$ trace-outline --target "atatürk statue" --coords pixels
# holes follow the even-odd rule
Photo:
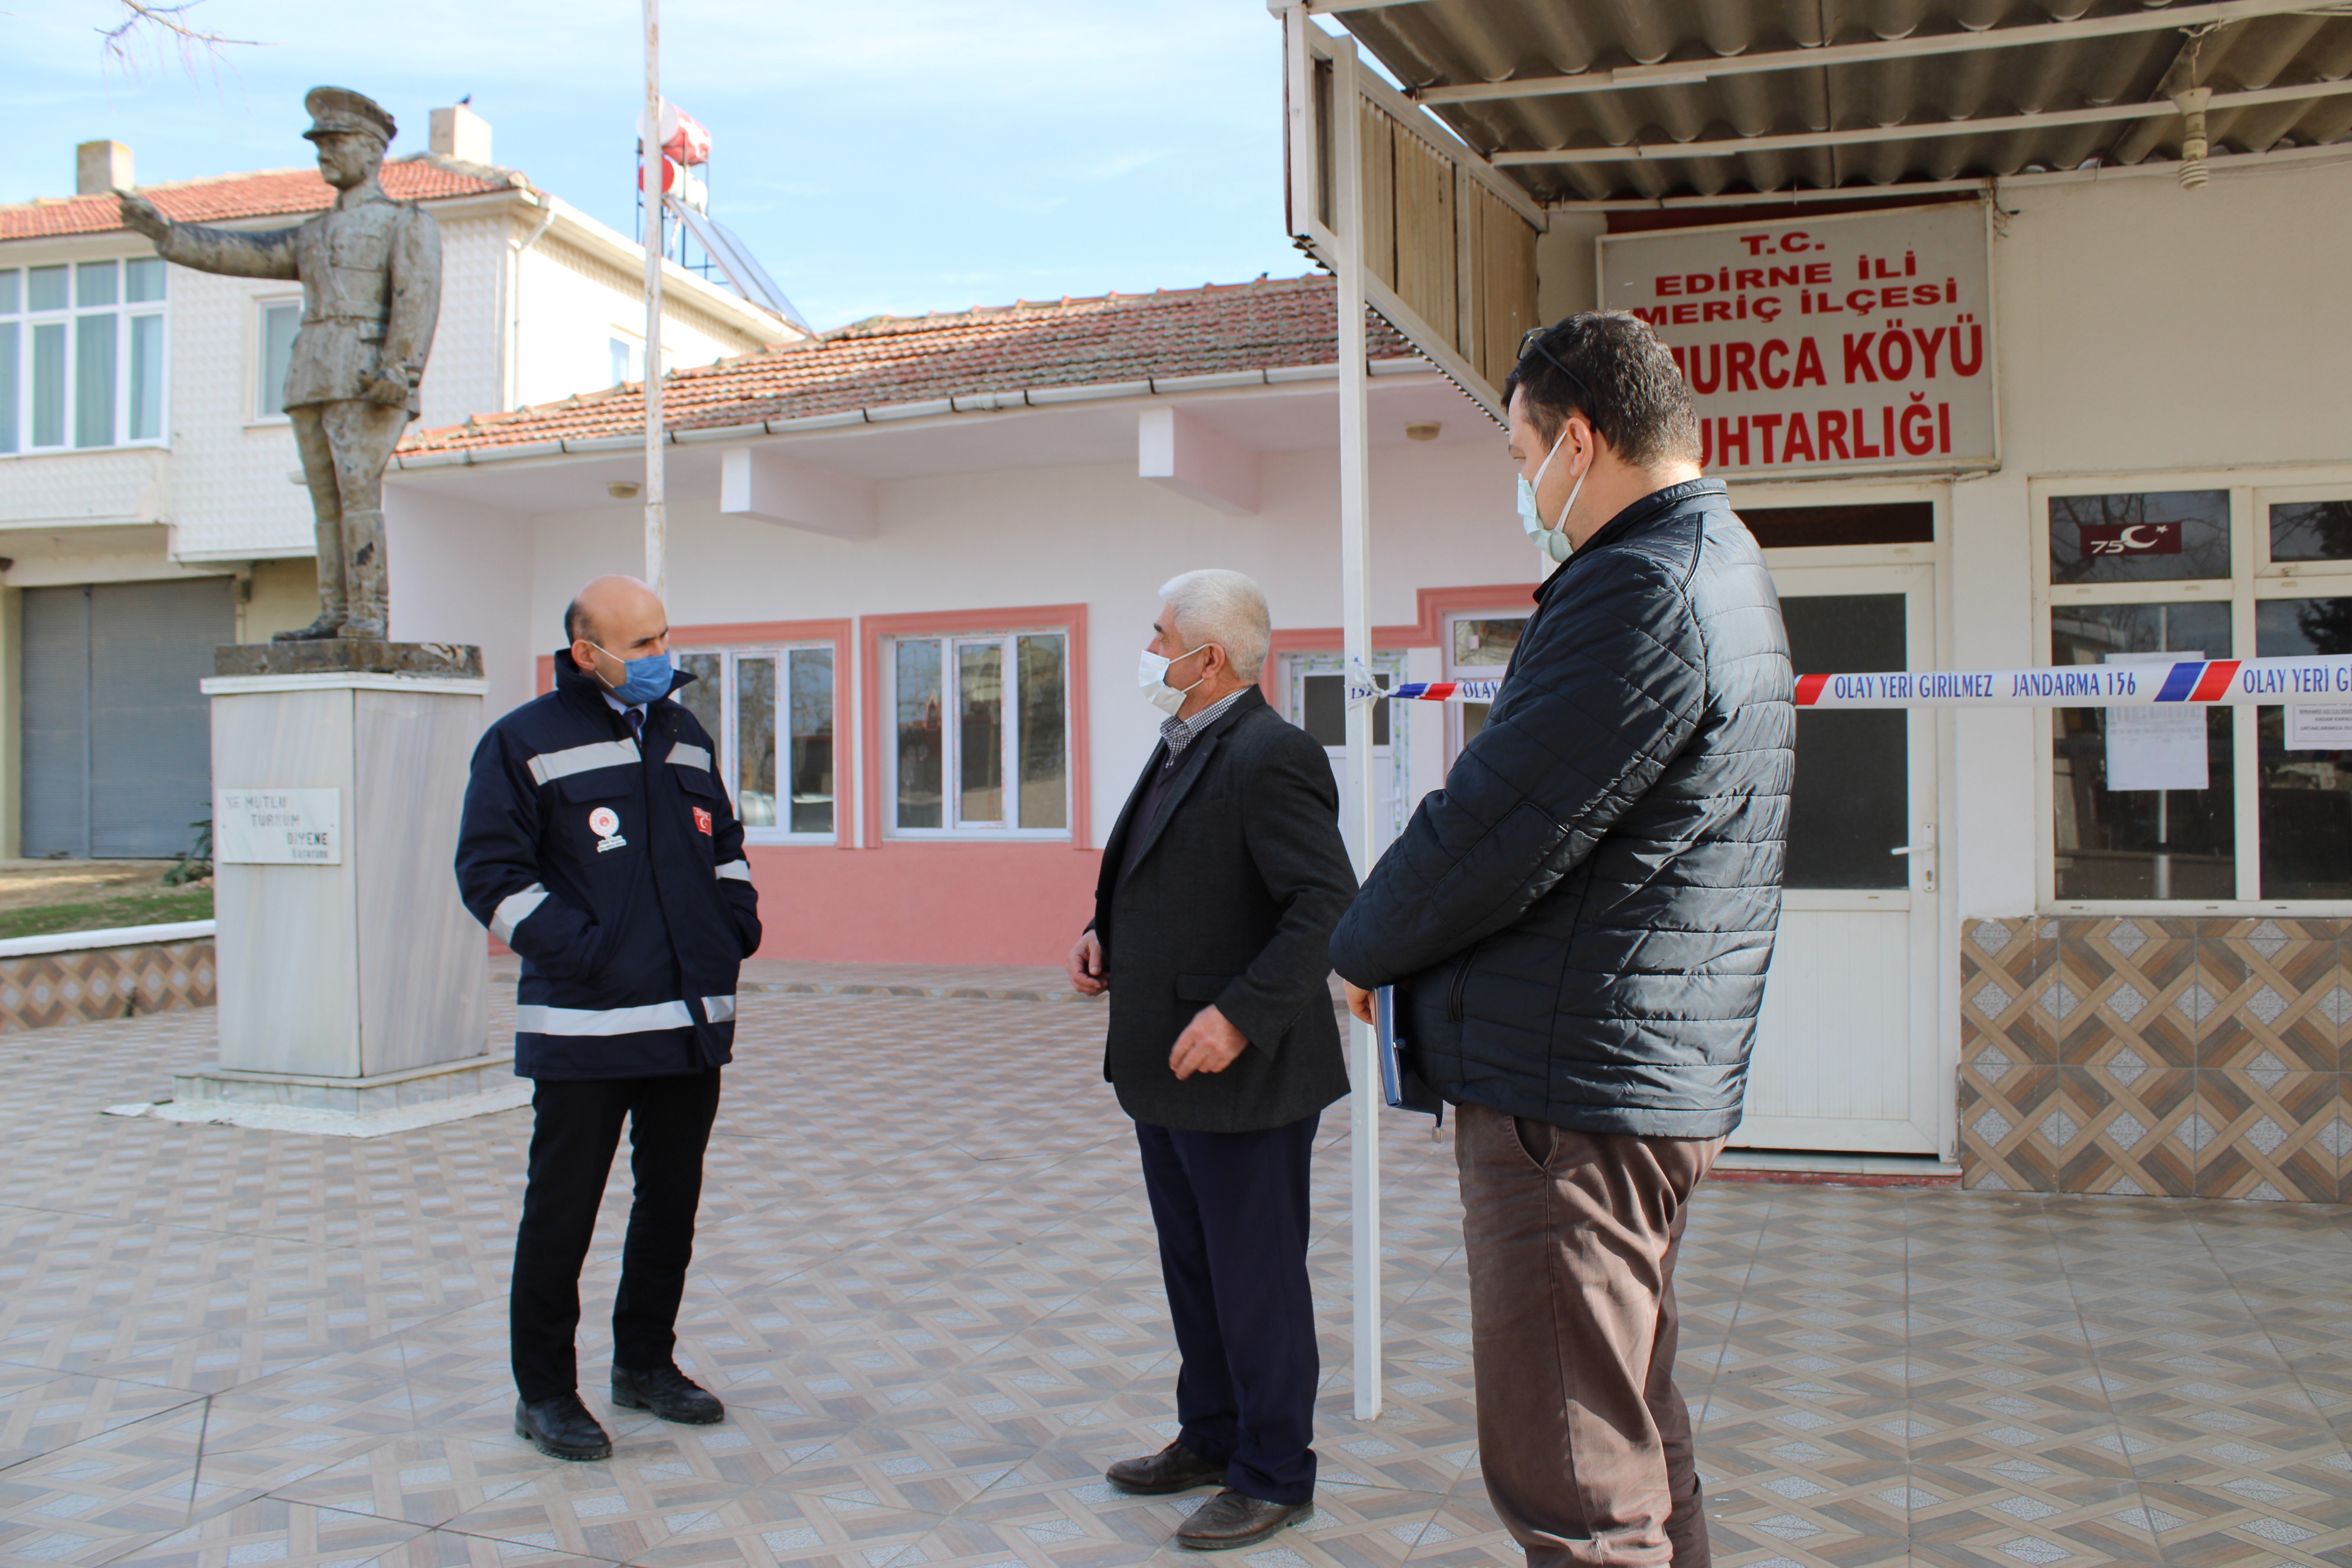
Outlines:
[[[329,211],[296,227],[262,231],[225,229],[174,223],[142,196],[120,192],[125,223],[152,238],[165,259],[194,268],[234,276],[300,279],[305,303],[283,395],[314,506],[321,614],[310,626],[278,638],[382,640],[386,637],[387,600],[382,484],[383,470],[407,422],[417,416],[419,386],[437,321],[442,262],[437,225],[421,208],[387,198],[376,174],[395,127],[392,115],[366,97],[341,88],[318,87],[305,97],[320,172],[341,193]]]

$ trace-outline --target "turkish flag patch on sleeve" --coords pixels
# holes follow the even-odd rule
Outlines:
[[[706,836],[713,835],[714,827],[712,816],[706,808],[693,807],[692,812],[694,821],[697,830]]]

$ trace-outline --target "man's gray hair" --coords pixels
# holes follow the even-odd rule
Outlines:
[[[1187,648],[1213,642],[1223,647],[1236,674],[1248,681],[1259,679],[1271,642],[1270,613],[1265,595],[1254,579],[1229,570],[1205,569],[1186,573],[1160,586],[1160,596],[1173,609],[1175,626]]]

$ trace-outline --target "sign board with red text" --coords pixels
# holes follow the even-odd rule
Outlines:
[[[1703,467],[1710,472],[1755,479],[1819,470],[1978,468],[1998,464],[1987,208],[1977,202],[1850,215],[1611,236],[1599,240],[1601,303],[1647,319],[1685,371],[1702,418]]]

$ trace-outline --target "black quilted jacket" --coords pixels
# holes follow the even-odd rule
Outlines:
[[[1443,1096],[1575,1130],[1640,1136],[1716,1139],[1736,1128],[1780,910],[1795,732],[1791,670],[1777,595],[1753,538],[1728,508],[1721,481],[1703,479],[1664,489],[1623,510],[1544,584],[1486,723],[1375,868],[1331,940],[1333,966],[1358,985],[1400,984],[1402,1029],[1423,1073]]]

